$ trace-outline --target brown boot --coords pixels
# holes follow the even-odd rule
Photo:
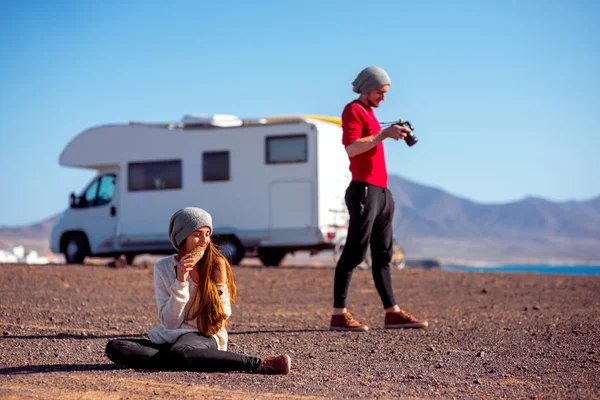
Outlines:
[[[271,356],[261,359],[261,363],[257,371],[258,373],[265,374],[286,374],[290,372],[291,366],[291,358],[286,354],[282,355],[277,355]]]
[[[329,330],[346,331],[366,331],[369,329],[367,325],[362,324],[355,320],[349,312],[345,312],[345,313],[337,315],[332,315]]]
[[[402,310],[398,312],[387,312],[385,316],[384,325],[385,329],[417,328],[425,328],[428,326],[428,322],[419,320],[407,312]]]

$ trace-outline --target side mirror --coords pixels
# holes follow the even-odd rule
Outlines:
[[[75,201],[76,197],[74,193],[75,192],[71,192],[70,197],[70,203],[69,203],[71,208],[75,207]]]

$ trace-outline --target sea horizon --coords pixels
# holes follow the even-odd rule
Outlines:
[[[479,265],[475,266],[471,265],[464,265],[450,264],[441,266],[440,269],[446,271],[478,272],[497,273],[527,273],[544,274],[567,275],[590,276],[600,276],[600,265],[582,264],[520,264],[517,263],[513,264],[501,264]]]

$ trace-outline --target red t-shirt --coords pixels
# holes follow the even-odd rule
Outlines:
[[[380,125],[374,114],[373,108],[365,105],[355,100],[345,106],[342,115],[342,124],[343,134],[342,143],[346,147],[354,143],[357,139],[375,134],[381,131]],[[384,188],[388,188],[388,177],[385,162],[385,158],[383,142],[379,142],[376,146],[369,150],[353,157],[349,157],[352,180],[364,182]]]

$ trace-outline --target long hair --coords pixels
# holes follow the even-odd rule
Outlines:
[[[205,336],[211,336],[217,333],[222,327],[227,325],[227,316],[224,311],[220,299],[220,294],[213,276],[216,268],[220,261],[225,266],[230,303],[234,305],[236,298],[236,289],[230,264],[218,249],[214,243],[210,240],[203,256],[194,267],[198,269],[199,275],[199,280],[196,291],[192,294],[191,301],[190,315],[195,318],[198,330]],[[184,254],[185,256],[183,243],[179,249],[178,255],[180,260]]]

